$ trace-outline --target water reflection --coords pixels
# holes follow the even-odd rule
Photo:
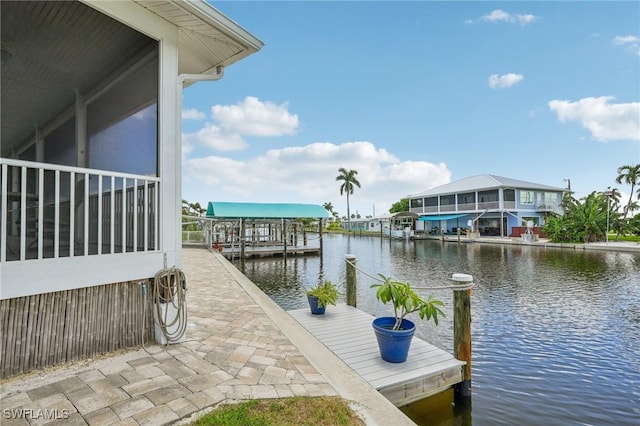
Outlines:
[[[306,307],[306,289],[325,279],[335,281],[344,290],[346,253],[355,254],[358,268],[375,275],[381,273],[422,286],[436,286],[447,282],[452,273],[470,273],[477,283],[472,297],[473,342],[473,425],[508,425],[639,424],[640,414],[640,255],[620,252],[591,252],[520,246],[444,243],[437,241],[392,241],[371,237],[351,237],[340,235],[327,235],[324,241],[324,257],[266,258],[246,261],[244,273],[285,309]],[[437,328],[430,324],[419,323],[418,336],[452,353],[452,294],[448,289],[433,292],[447,303],[447,316]],[[410,407],[415,421],[425,425],[471,424],[471,410],[458,410],[445,403],[445,408],[428,416],[429,409]],[[373,315],[387,314],[389,308],[379,304],[369,286],[375,280],[358,272],[358,307]]]

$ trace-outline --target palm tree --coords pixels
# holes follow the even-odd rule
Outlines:
[[[333,214],[333,206],[331,202],[326,202],[323,204],[323,208],[329,212]]]
[[[631,206],[633,200],[634,190],[636,185],[640,183],[640,164],[634,165],[623,165],[617,169],[618,176],[616,178],[616,183],[625,183],[631,185],[630,195],[627,204],[624,209],[623,214],[623,218],[627,219],[626,218]]]
[[[340,174],[336,177],[336,181],[344,181],[340,187],[340,195],[346,192],[347,204],[347,215],[348,227],[351,231],[350,220],[349,194],[353,194],[354,186],[360,188],[360,184],[355,176],[359,173],[355,170],[347,170],[342,167],[338,170]]]

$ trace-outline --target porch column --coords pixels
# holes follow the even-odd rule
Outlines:
[[[76,90],[76,98],[75,102],[76,116],[75,124],[76,130],[76,162],[78,167],[88,167],[87,150],[88,143],[87,138],[87,105],[77,89]]]
[[[44,162],[45,158],[44,154],[44,139],[41,134],[40,129],[37,125],[36,127],[35,132],[35,139],[36,161],[39,162]]]

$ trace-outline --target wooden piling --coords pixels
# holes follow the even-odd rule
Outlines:
[[[240,226],[238,238],[239,238],[240,248],[240,255],[241,259],[244,259],[245,255],[246,233],[244,220],[241,217],[240,222]]]
[[[319,240],[320,256],[322,260],[323,252],[323,224],[322,219],[319,219],[318,228]]]
[[[471,384],[472,372],[471,359],[472,355],[471,346],[471,308],[470,299],[471,289],[465,290],[458,290],[454,289],[454,357],[459,360],[467,362],[463,369],[463,381],[454,387],[454,398],[456,403],[469,403],[471,398]],[[473,276],[466,274],[455,273],[451,279],[454,284],[469,286],[473,281]]]
[[[356,289],[356,270],[355,266],[356,262],[356,256],[351,254],[345,254],[346,268],[346,304],[350,306],[356,307],[357,298]]]

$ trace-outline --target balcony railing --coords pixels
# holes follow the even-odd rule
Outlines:
[[[547,211],[553,212],[557,214],[562,214],[563,211],[561,206],[559,205],[547,204],[537,204],[535,207],[536,211],[544,211],[549,212]]]
[[[460,211],[471,211],[476,210],[476,203],[474,202],[472,203],[459,203],[457,207],[457,210]]]
[[[478,202],[478,209],[480,210],[484,210],[488,209],[490,210],[499,209],[500,207],[499,201],[491,201],[487,202]]]
[[[0,261],[13,261],[155,251],[159,249],[159,236],[158,199],[160,178],[154,177],[0,158]]]

